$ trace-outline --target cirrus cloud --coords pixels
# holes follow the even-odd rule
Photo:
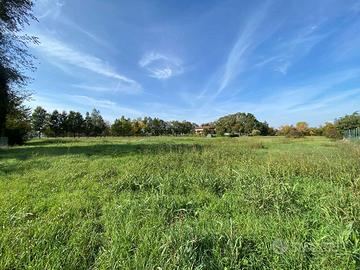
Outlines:
[[[150,77],[162,80],[168,79],[172,77],[180,74],[183,72],[182,61],[176,57],[170,56],[155,52],[149,52],[144,55],[139,62],[140,67],[145,68],[148,72]]]
[[[142,86],[138,82],[117,72],[114,67],[110,65],[105,61],[97,57],[83,52],[75,49],[71,47],[67,44],[54,38],[52,38],[42,35],[38,35],[40,39],[41,44],[35,48],[39,50],[47,56],[47,59],[49,63],[56,62],[54,63],[60,62],[77,68],[84,69],[99,75],[104,76],[111,79],[114,79],[117,84],[116,89],[123,89],[126,91],[141,92]],[[56,61],[51,61],[52,58]]]

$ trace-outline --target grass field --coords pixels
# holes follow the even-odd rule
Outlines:
[[[0,150],[0,269],[360,269],[360,144],[330,141],[324,138],[287,139],[283,138],[195,138],[153,137],[149,138],[47,139],[31,141],[25,146]]]

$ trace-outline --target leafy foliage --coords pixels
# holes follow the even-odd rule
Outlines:
[[[331,123],[327,122],[329,123],[326,123],[322,129],[323,129],[323,135],[329,138],[334,139],[338,139],[342,138],[342,136],[338,129],[337,129],[335,124]]]
[[[111,127],[111,131],[113,135],[118,136],[128,136],[132,135],[131,121],[130,119],[126,119],[123,115],[120,119],[116,119],[114,123]]]
[[[260,136],[261,135],[261,131],[257,129],[253,129],[251,133],[251,136]]]
[[[237,133],[241,135],[250,135],[254,129],[259,130],[261,135],[269,135],[269,127],[267,123],[258,121],[254,115],[250,113],[236,113],[219,118],[215,123],[216,131],[218,134],[223,135],[226,133]]]
[[[47,124],[47,115],[46,110],[39,106],[34,110],[34,111],[32,115],[32,127],[35,132],[37,132],[39,137],[41,136],[45,129]]]
[[[8,136],[16,136],[13,138],[9,137],[9,142],[18,144],[24,141],[26,137],[27,129],[17,130],[29,125],[24,123],[24,116],[28,113],[26,108],[23,105],[23,101],[28,97],[28,93],[24,89],[28,80],[24,73],[25,70],[33,70],[34,68],[32,60],[32,56],[28,53],[28,43],[37,43],[37,38],[30,36],[21,34],[22,28],[32,20],[36,20],[32,12],[33,1],[27,0],[4,0],[0,2],[0,136],[4,134]],[[20,139],[21,134],[24,135]],[[18,119],[15,117],[21,117]]]
[[[285,136],[289,138],[301,138],[305,136],[303,132],[300,132],[302,131],[296,128],[292,127],[289,131]]]
[[[186,121],[165,121],[161,119],[157,118],[146,117],[142,119],[141,118],[132,120],[125,118],[123,115],[120,119],[116,119],[114,123],[111,127],[112,134],[116,136],[147,135],[157,136],[162,135],[183,135],[192,133],[195,125],[193,123]]]
[[[6,128],[4,134],[8,139],[8,144],[11,145],[21,145],[28,139],[28,135],[31,130],[30,119],[30,113],[29,109],[23,106],[20,106],[10,114],[7,115],[6,122]]]
[[[336,118],[335,124],[336,128],[342,133],[347,130],[352,129],[354,129],[360,127],[360,115],[358,112],[354,112],[354,113],[350,115],[346,115],[337,119]]]

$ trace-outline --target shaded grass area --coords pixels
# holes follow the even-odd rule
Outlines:
[[[162,138],[120,138],[33,140],[25,146],[0,150],[0,269],[360,269],[360,149],[358,144],[331,141],[321,138],[290,139],[280,138]]]

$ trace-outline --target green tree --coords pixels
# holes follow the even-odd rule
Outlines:
[[[250,113],[235,113],[237,114],[232,114],[219,118],[215,123],[216,128],[216,132],[221,135],[225,133],[237,133],[245,135],[250,135],[255,128],[260,131],[262,135],[268,135],[269,131],[269,127],[267,123],[258,121],[254,115]]]
[[[15,110],[10,114],[7,115],[6,120],[6,125],[5,136],[7,136],[9,145],[14,145],[18,144],[19,145],[23,144],[28,137],[28,133],[31,131],[30,118],[30,109],[24,106],[21,106]]]
[[[47,124],[47,114],[46,110],[39,106],[34,110],[34,111],[31,118],[32,128],[37,134],[39,138],[40,138],[46,128]]]
[[[67,131],[73,135],[75,137],[83,132],[83,123],[84,121],[82,116],[81,113],[72,111],[71,110],[67,116],[66,121]]]
[[[86,112],[86,114],[84,120],[84,131],[86,136],[91,136],[94,129],[91,117],[89,112]]]
[[[301,121],[296,124],[296,129],[300,132],[305,136],[311,135],[310,134],[309,126],[307,122]]]
[[[140,118],[132,121],[131,126],[132,124],[132,134],[136,136],[144,135],[145,133],[145,128],[146,126],[144,122],[141,118]]]
[[[354,112],[354,113],[350,115],[346,115],[340,118],[335,120],[335,125],[338,130],[342,133],[347,130],[352,129],[356,129],[354,128],[360,127],[360,115],[358,112]]]
[[[28,114],[28,110],[23,104],[24,99],[28,98],[28,94],[24,89],[29,79],[24,75],[24,70],[34,70],[32,57],[28,52],[28,43],[37,43],[37,38],[30,36],[21,34],[24,26],[29,24],[31,20],[36,20],[32,12],[33,1],[27,0],[4,0],[0,2],[0,136],[5,134],[9,137],[15,134],[24,134],[24,137],[19,139],[18,143],[25,140],[26,130],[15,132],[16,124],[20,124],[17,128],[21,129],[24,128],[23,122]],[[6,129],[11,129],[11,131],[6,131]],[[15,141],[9,138],[9,141]],[[21,117],[18,119],[14,118]]]
[[[178,135],[191,134],[193,131],[195,126],[193,123],[186,121],[173,121],[169,123],[170,127],[169,134]]]
[[[59,120],[60,132],[61,136],[65,136],[69,132],[68,127],[67,119],[68,115],[66,111],[64,111],[60,114],[59,115]]]
[[[111,127],[111,133],[116,136],[128,136],[132,135],[132,129],[131,120],[126,118],[123,115],[120,119],[116,119]]]
[[[334,139],[339,139],[343,137],[337,128],[335,124],[328,122],[323,126],[323,135],[329,138]]]
[[[104,134],[106,128],[106,124],[102,116],[101,115],[99,110],[97,110],[94,108],[90,116],[91,120],[91,125],[93,129],[92,131],[92,135],[95,136],[99,136]]]
[[[283,136],[287,136],[294,127],[291,125],[284,125],[280,127],[277,133],[277,135]]]
[[[257,136],[261,135],[261,131],[257,129],[253,129],[251,135],[253,136]]]
[[[304,137],[304,135],[300,130],[295,127],[291,127],[289,131],[285,136],[289,138],[300,138]]]
[[[54,110],[50,115],[48,121],[49,130],[49,134],[56,137],[61,135],[62,131],[62,126],[61,128],[62,123],[61,114],[56,110]]]

